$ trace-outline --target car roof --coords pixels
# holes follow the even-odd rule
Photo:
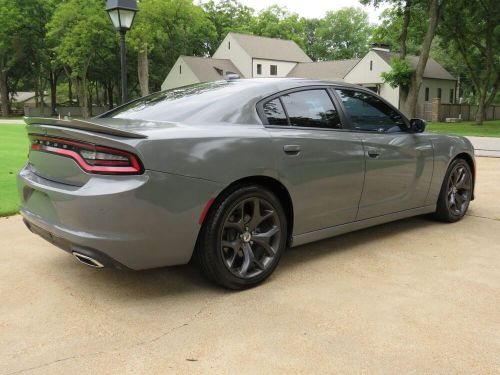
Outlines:
[[[263,78],[241,79],[237,78],[212,82],[202,83],[159,92],[126,104],[100,116],[105,117],[128,119],[138,119],[152,121],[167,121],[188,124],[226,123],[245,124],[262,124],[257,114],[256,105],[259,101],[285,90],[310,86],[325,86],[360,87],[340,81],[319,80],[298,78]]]

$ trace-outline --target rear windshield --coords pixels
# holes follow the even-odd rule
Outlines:
[[[233,84],[229,81],[218,81],[214,82],[196,84],[174,89],[158,92],[131,102],[103,115],[102,117],[128,119],[136,119],[156,121],[183,121],[224,98],[232,97],[240,91],[241,87]]]

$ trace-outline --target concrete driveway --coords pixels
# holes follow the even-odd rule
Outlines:
[[[457,224],[443,224],[421,217],[388,224],[289,250],[272,278],[260,287],[244,292],[231,292],[212,286],[191,266],[132,273],[83,267],[66,254],[28,232],[18,216],[0,220],[0,374],[195,373],[231,374],[289,373],[373,373],[388,374],[435,373],[494,374],[500,366],[500,159],[482,158],[479,162],[477,196],[467,217]]]

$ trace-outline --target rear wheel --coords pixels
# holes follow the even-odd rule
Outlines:
[[[471,170],[469,164],[463,159],[455,159],[449,167],[442,186],[438,200],[437,207],[435,215],[439,220],[447,222],[456,222],[464,217],[467,211],[472,195],[472,191],[473,183]]]
[[[280,203],[273,193],[257,185],[240,187],[227,193],[218,200],[217,205],[207,218],[201,232],[196,252],[196,256],[203,272],[213,281],[231,289],[242,289],[254,286],[266,279],[275,269],[286,246],[287,231],[286,216]]]

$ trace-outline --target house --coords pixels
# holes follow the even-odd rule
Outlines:
[[[232,73],[238,74],[241,78],[272,77],[290,77],[332,80],[340,80],[366,87],[376,92],[397,108],[401,108],[401,94],[399,88],[393,88],[383,81],[381,73],[391,70],[391,59],[398,56],[383,45],[374,45],[364,57],[357,59],[313,62],[297,44],[292,41],[230,32],[211,58],[180,56],[162,84],[163,90],[195,83],[219,80]],[[456,94],[456,79],[437,62],[429,57],[424,73],[423,80],[417,103],[417,116],[425,118],[430,117],[433,98],[440,98],[442,103],[454,103]],[[419,56],[408,56],[412,69],[416,68]]]
[[[390,51],[387,47],[374,45],[370,50],[343,78],[347,82],[360,85],[371,89],[376,92],[396,107],[401,108],[400,97],[400,89],[390,87],[390,85],[384,82],[381,76],[381,72],[388,72],[391,68],[391,59],[397,57],[398,54]],[[432,58],[429,58],[423,76],[423,80],[417,101],[417,115],[420,117],[426,117],[424,112],[430,112],[431,108],[431,103],[433,98],[440,98],[442,103],[455,103],[457,79]],[[415,56],[408,56],[411,68],[415,70],[418,63],[419,57]]]
[[[211,58],[199,58],[184,56],[180,56],[168,74],[162,85],[162,90],[178,87],[194,83],[223,79],[226,74],[235,73],[243,78],[266,77],[286,77],[298,63],[308,63],[313,62],[296,43],[290,40],[286,40],[242,34],[229,32]]]

